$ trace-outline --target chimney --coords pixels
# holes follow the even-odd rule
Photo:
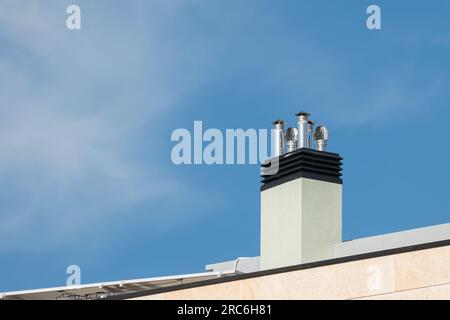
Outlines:
[[[317,127],[314,136],[317,150],[312,149],[312,145],[307,147],[308,119],[304,119],[307,113],[303,112],[296,115],[298,120],[302,122],[299,126],[298,138],[299,142],[304,141],[304,146],[292,152],[277,157],[279,168],[276,174],[271,174],[268,170],[270,166],[270,161],[262,166],[261,207],[261,270],[301,264],[334,258],[334,246],[341,242],[342,232],[342,183],[341,174],[342,158],[337,154],[324,151],[328,140],[328,130],[322,126]],[[285,138],[291,138],[293,131]],[[312,127],[308,129],[312,136]],[[300,130],[304,130],[303,139]]]

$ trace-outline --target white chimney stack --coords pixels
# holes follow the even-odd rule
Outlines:
[[[307,138],[307,119],[302,118],[307,114],[303,112],[299,117],[306,121],[299,128],[304,129],[304,140],[305,147],[279,157],[279,171],[274,175],[269,175],[267,165],[262,168],[261,205],[261,269],[269,269],[301,264],[334,258],[334,246],[341,241],[342,233],[342,200],[341,157],[337,154],[306,148]],[[315,131],[317,148],[324,149],[329,132],[323,127],[318,127]],[[303,136],[298,131],[299,144]]]

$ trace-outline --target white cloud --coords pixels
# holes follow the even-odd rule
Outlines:
[[[133,215],[129,210],[140,203],[155,201],[175,193],[180,197],[188,196],[182,181],[172,175],[156,150],[142,159],[135,156],[140,143],[164,138],[159,133],[162,120],[185,98],[201,84],[204,71],[197,60],[188,60],[185,51],[204,52],[199,44],[188,44],[184,39],[171,39],[171,34],[157,15],[161,9],[175,16],[182,14],[183,6],[179,1],[168,3],[164,1],[151,4],[152,12],[142,1],[128,7],[141,13],[132,16],[122,15],[120,4],[82,2],[82,31],[70,31],[65,28],[65,4],[33,1],[3,1],[0,5],[0,123],[0,181],[2,185],[0,215],[0,251],[46,249],[63,244],[79,236],[81,230],[93,236],[93,229],[103,226],[118,215]],[[204,54],[203,63],[209,58]],[[147,136],[139,136],[143,131]]]

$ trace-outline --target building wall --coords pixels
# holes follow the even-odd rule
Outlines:
[[[138,299],[267,299],[450,299],[450,246],[436,248],[361,260],[326,266],[271,275],[181,290],[146,296]]]

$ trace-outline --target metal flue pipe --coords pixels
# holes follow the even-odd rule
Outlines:
[[[312,145],[313,137],[313,132],[315,123],[313,121],[309,120],[308,121],[306,127],[307,134],[306,141],[306,148],[307,148],[311,149],[313,144]]]
[[[308,117],[310,114],[306,112],[298,112],[296,115],[297,119],[298,131],[298,143],[297,148],[299,149],[308,147],[307,146],[307,135]]]
[[[283,154],[284,154],[284,129],[285,121],[281,120],[277,120],[273,122],[273,127],[274,125],[272,136],[272,155],[273,157],[277,157]]]

